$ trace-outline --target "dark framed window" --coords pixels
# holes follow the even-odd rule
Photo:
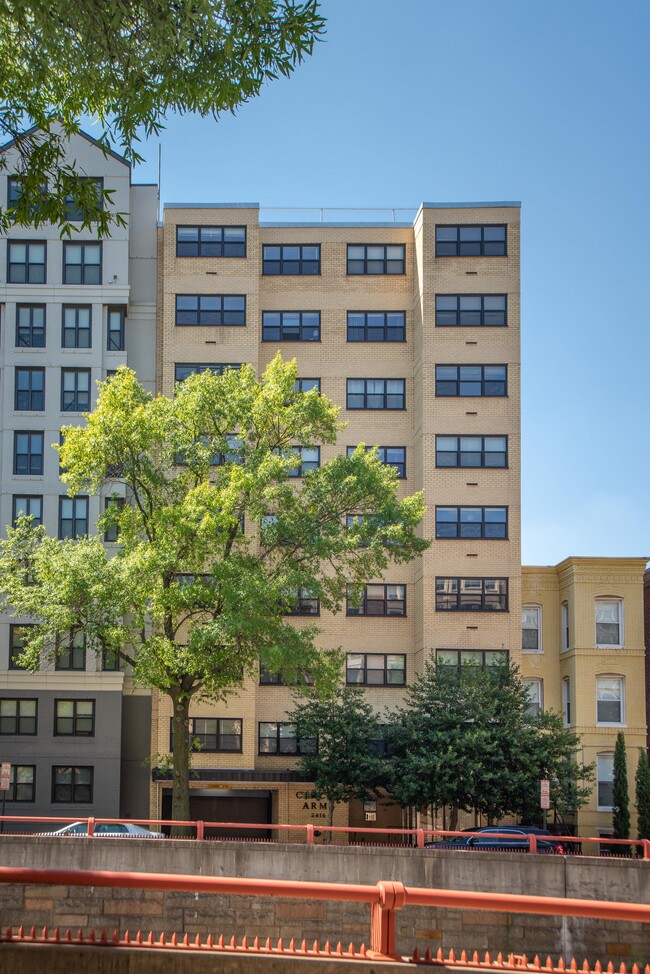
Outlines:
[[[503,397],[507,395],[507,365],[436,365],[436,397]]]
[[[295,454],[298,463],[288,471],[288,477],[293,478],[298,478],[303,477],[306,472],[317,470],[320,466],[320,447],[312,447],[296,446],[291,449]]]
[[[406,584],[381,584],[369,584],[360,590],[348,585],[346,605],[346,615],[350,616],[391,617],[406,617]]]
[[[263,755],[288,755],[311,754],[315,753],[317,748],[316,738],[298,738],[296,725],[288,722],[266,722],[258,722],[258,754]]]
[[[507,650],[460,650],[436,649],[436,664],[460,675],[462,667],[479,667],[489,669],[493,667],[501,667],[508,664],[509,654]]]
[[[346,659],[346,681],[347,685],[388,686],[404,686],[406,681],[406,656],[402,654],[360,653],[348,653]]]
[[[97,285],[101,283],[102,269],[102,242],[75,243],[63,242],[63,284]]]
[[[120,657],[117,653],[110,651],[102,651],[102,670],[105,672],[120,672]]]
[[[32,518],[31,522],[33,526],[37,526],[43,523],[42,516],[43,499],[42,495],[14,495],[12,499],[12,521],[14,524],[19,516],[23,514]]]
[[[507,539],[508,533],[508,509],[504,507],[449,507],[437,506],[436,511],[436,539]]]
[[[175,363],[175,382],[183,381],[191,375],[205,371],[210,371],[217,375],[221,375],[228,369],[236,369],[240,368],[240,363]]]
[[[82,222],[85,216],[71,194],[65,198],[66,212],[66,219],[71,222]],[[104,181],[102,177],[80,177],[83,182],[93,184],[96,191],[97,201],[103,210],[104,197],[103,199],[103,191]]]
[[[93,790],[94,768],[90,766],[54,766],[52,770],[52,803],[72,803],[87,804],[93,802]]]
[[[105,498],[104,509],[106,513],[111,508],[121,511],[125,504],[125,497],[112,496]],[[104,541],[110,543],[114,543],[118,541],[119,535],[119,527],[116,522],[107,526],[104,532]]]
[[[361,245],[347,244],[347,275],[403,275],[405,271],[405,246],[400,244]]]
[[[541,635],[541,618],[542,610],[540,605],[522,605],[522,650],[529,652],[542,652]]]
[[[260,674],[259,681],[260,685],[269,686],[293,686],[302,685],[309,686],[313,685],[313,681],[308,673],[301,671],[298,675],[295,681],[290,682],[285,679],[281,673],[273,672],[269,671],[263,664],[260,664]]]
[[[72,539],[88,535],[88,497],[81,495],[70,498],[66,496],[59,496],[59,539]]]
[[[405,379],[347,379],[347,388],[346,409],[351,410],[367,409],[372,410],[403,410],[405,406]]]
[[[43,471],[44,433],[33,431],[14,431],[14,452],[13,473],[20,475],[41,476]]]
[[[54,736],[95,736],[95,699],[55,699]]]
[[[14,407],[16,411],[43,411],[45,403],[45,369],[41,367],[15,367],[15,386]]]
[[[84,671],[86,662],[86,644],[85,635],[82,630],[78,630],[68,637],[67,642],[57,657],[55,663],[55,669],[58,671]]]
[[[405,342],[405,312],[367,312],[347,311],[347,342]]]
[[[312,594],[307,588],[299,588],[289,597],[285,609],[285,615],[296,616],[320,615],[320,610],[319,599]]]
[[[263,245],[263,275],[300,275],[304,276],[320,274],[321,249],[319,244],[295,245]]]
[[[436,256],[507,256],[507,225],[437,225],[436,230]]]
[[[178,225],[176,229],[176,257],[246,257],[246,226],[182,226]]]
[[[12,765],[10,773],[10,786],[6,794],[7,801],[16,802],[35,802],[35,785],[36,769],[35,765]]]
[[[175,326],[199,326],[203,327],[222,326],[246,326],[246,295],[200,295],[176,294]]]
[[[474,327],[478,326],[497,327],[507,327],[507,298],[506,294],[482,295],[437,294],[436,299],[436,307],[435,320],[436,327]]]
[[[107,351],[125,351],[125,336],[126,308],[119,306],[108,307],[107,314]]]
[[[394,446],[377,446],[378,453],[378,457],[380,461],[395,468],[398,475],[398,479],[406,479],[406,448]],[[346,450],[348,456],[352,455],[357,447],[349,445]],[[366,453],[373,447],[366,446]]]
[[[33,347],[44,348],[46,344],[46,305],[16,305],[16,326],[15,343],[16,347]]]
[[[470,578],[436,577],[436,611],[499,612],[508,611],[508,578]]]
[[[9,670],[25,670],[18,662],[18,659],[24,649],[27,639],[26,630],[30,630],[34,628],[34,624],[10,624],[10,643]]]
[[[320,311],[294,311],[278,312],[264,311],[262,317],[262,341],[320,341]]]
[[[190,719],[190,739],[197,738],[200,750],[208,752],[242,752],[242,734],[243,720],[233,718],[212,718],[196,717]],[[170,717],[170,750],[173,749],[173,723]]]
[[[71,411],[75,412],[86,411],[90,410],[90,391],[91,369],[77,369],[63,368],[61,372],[61,410],[67,412]]]
[[[294,386],[294,391],[304,393],[315,389],[320,393],[321,389],[321,378],[298,378]]]
[[[0,699],[0,735],[37,735],[37,723],[38,701],[34,699],[12,698]]]
[[[488,468],[506,468],[508,463],[507,450],[507,436],[436,436],[436,467]]]
[[[88,305],[65,305],[62,310],[62,348],[90,348],[92,344],[91,326],[92,314],[92,307]]]
[[[8,241],[8,248],[7,283],[21,283],[42,284],[46,283],[46,252],[47,246],[45,241]]]
[[[21,201],[22,195],[22,179],[18,176],[9,176],[7,181],[8,183],[8,209],[12,209]],[[30,215],[34,218],[37,205],[35,201],[29,208]],[[41,186],[41,195],[46,198],[48,190],[46,184]]]

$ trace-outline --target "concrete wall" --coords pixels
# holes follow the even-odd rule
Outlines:
[[[476,854],[429,850],[292,847],[290,858],[284,845],[248,843],[137,840],[125,841],[76,838],[53,839],[0,836],[0,860],[5,865],[79,869],[102,869],[373,884],[380,880],[398,880],[408,886],[646,902],[650,868],[645,862],[489,853]],[[370,908],[359,904],[168,893],[149,891],[14,886],[0,888],[0,907],[4,924],[26,924],[118,930],[237,935],[352,941],[357,946],[369,940]],[[400,953],[411,953],[414,948],[485,950],[558,956],[643,963],[650,961],[650,928],[641,924],[485,912],[406,908],[397,915],[397,940]]]

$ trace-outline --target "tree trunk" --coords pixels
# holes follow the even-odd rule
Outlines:
[[[454,805],[450,807],[450,818],[449,831],[457,831],[458,829],[459,810],[457,806]]]
[[[327,823],[329,827],[333,827],[333,821],[335,805],[334,801],[328,798]],[[333,833],[330,831],[328,831],[325,840],[327,844],[331,843]]]
[[[190,759],[189,720],[189,696],[176,690],[169,694],[172,700],[173,707],[172,726],[173,740],[172,801],[172,809],[171,816],[173,820],[190,821],[189,775]],[[178,836],[190,835],[194,832],[188,827],[178,826],[172,828],[172,836]]]

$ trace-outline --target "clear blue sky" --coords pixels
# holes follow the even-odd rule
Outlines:
[[[620,4],[598,0],[399,0],[323,0],[322,13],[329,19],[326,39],[291,79],[274,82],[240,112],[217,123],[192,117],[171,119],[162,137],[162,201],[258,201],[265,206],[416,206],[422,201],[522,201],[523,513],[523,563],[552,564],[569,555],[650,555],[648,483],[648,375],[650,363],[650,204],[649,181],[650,7],[646,0],[628,0]],[[157,142],[144,147],[148,162],[134,173],[138,182],[157,179]]]

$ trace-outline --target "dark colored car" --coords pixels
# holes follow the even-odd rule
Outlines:
[[[463,836],[454,836],[427,843],[427,847],[441,849],[512,851],[520,851],[527,852],[529,848],[528,834],[534,834],[538,837],[537,848],[539,853],[563,854],[565,850],[562,843],[553,838],[547,830],[533,826],[504,826],[484,827],[470,830],[479,834]]]

